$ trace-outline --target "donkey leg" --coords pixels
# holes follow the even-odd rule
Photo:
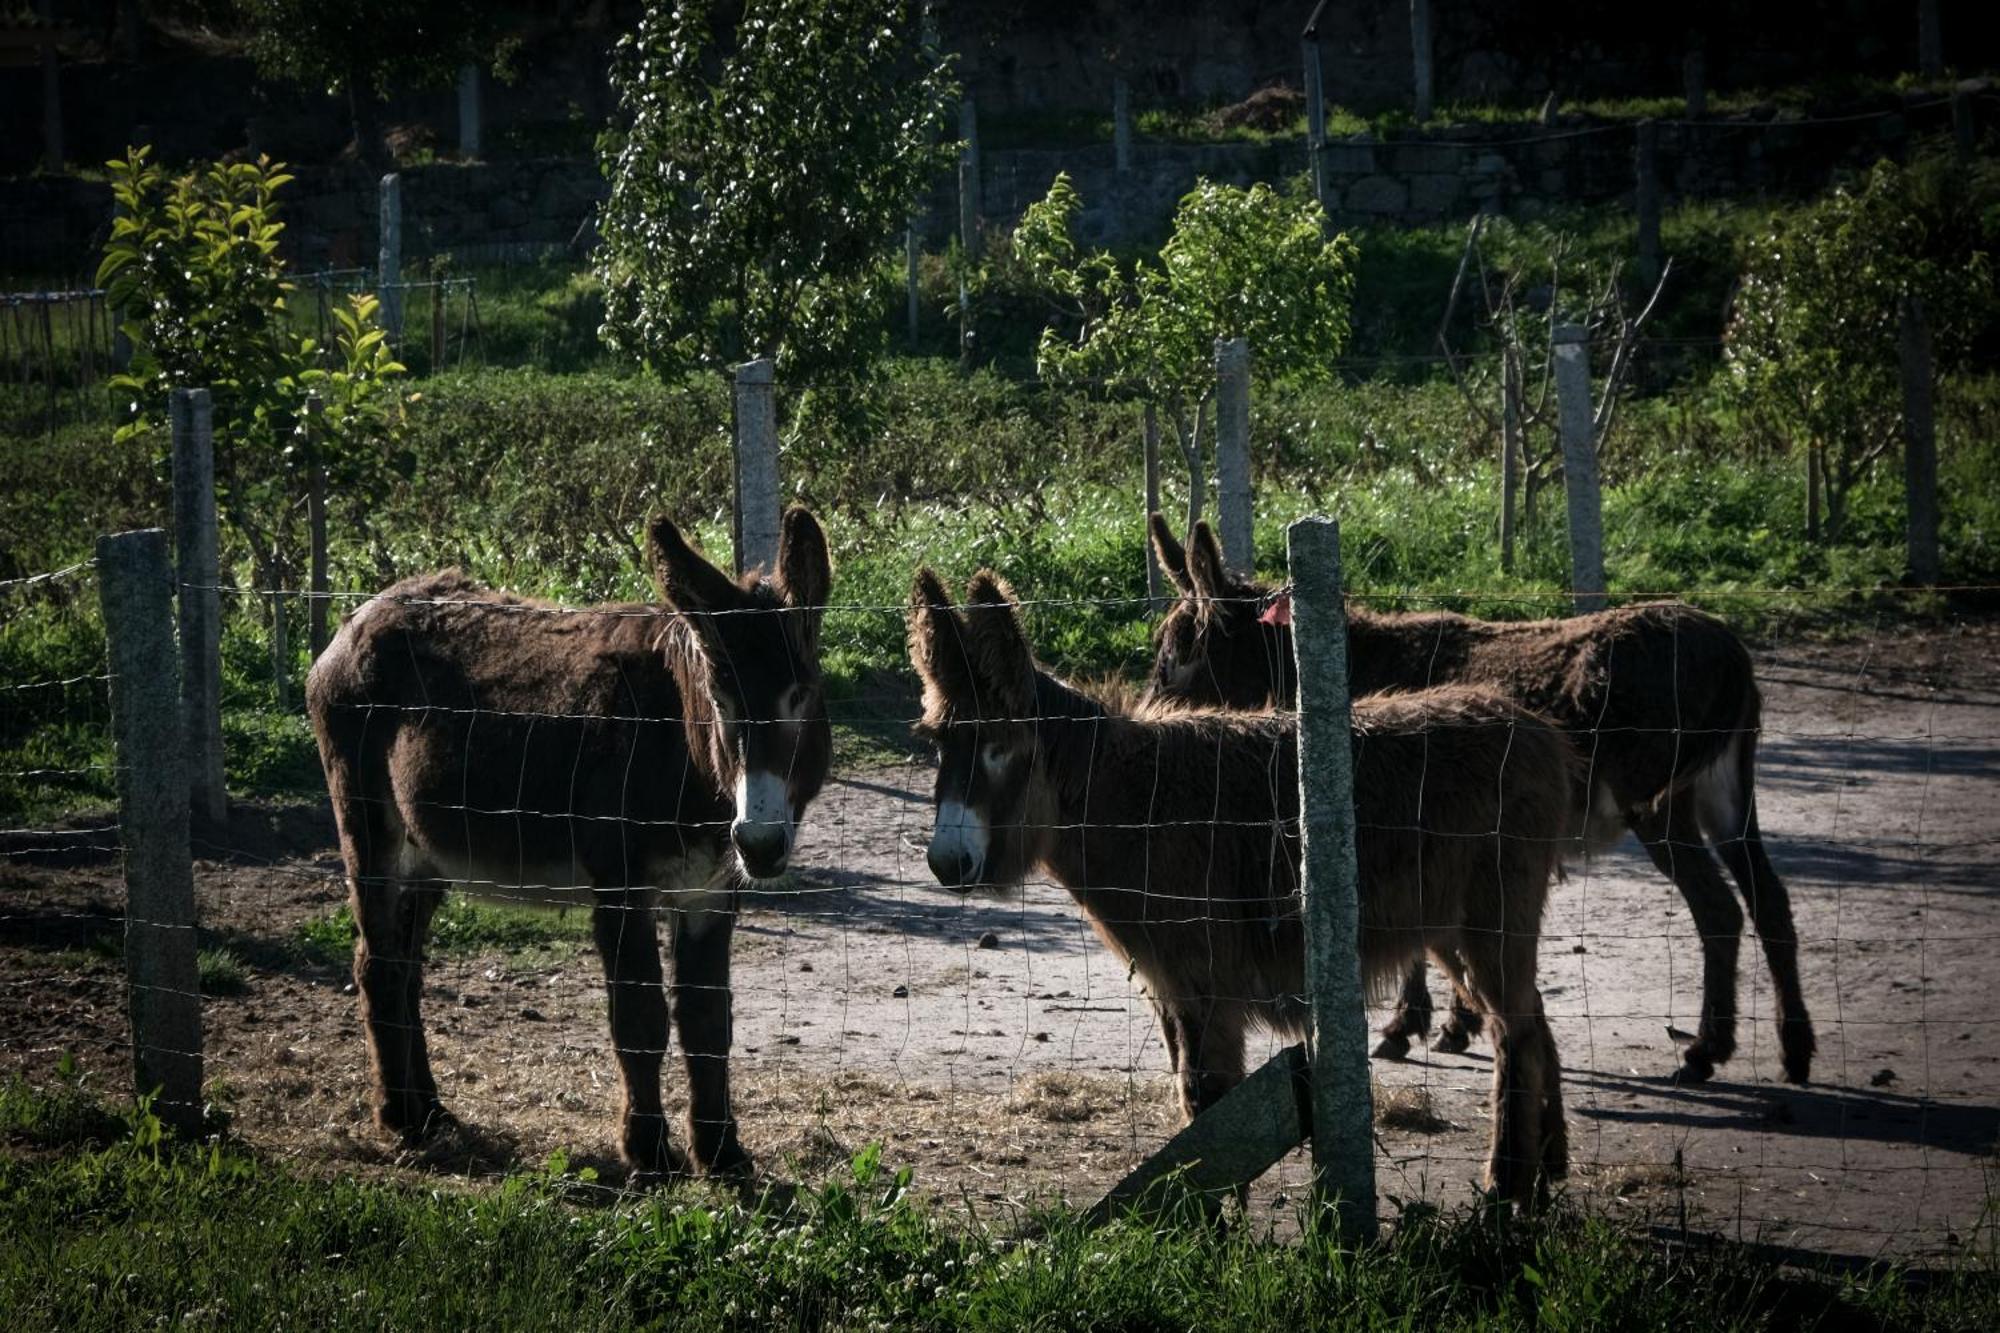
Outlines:
[[[1169,1048],[1179,1051],[1175,1074],[1184,1117],[1191,1120],[1242,1081],[1244,1073],[1245,1016],[1234,1006],[1199,1001],[1161,1008],[1163,1027],[1170,1027],[1175,1035],[1168,1038]]]
[[[1814,1030],[1803,998],[1797,959],[1797,940],[1788,890],[1765,854],[1752,797],[1748,799],[1741,824],[1733,828],[1707,828],[1716,850],[1729,869],[1747,903],[1767,959],[1778,1004],[1782,1059],[1786,1080],[1795,1083],[1807,1083],[1816,1046]]]
[[[1382,1037],[1372,1052],[1373,1058],[1399,1060],[1407,1057],[1414,1039],[1422,1039],[1430,1033],[1433,1015],[1432,1002],[1426,980],[1424,964],[1421,958],[1412,963],[1406,975],[1402,992],[1392,1018],[1382,1030]]]
[[[689,1087],[688,1133],[696,1168],[705,1174],[747,1177],[753,1172],[753,1160],[740,1144],[730,1100],[729,1059],[732,1037],[731,942],[735,920],[734,910],[673,909],[668,917],[675,965],[671,989],[673,1017]]]
[[[1551,1028],[1539,1006],[1540,995],[1537,990],[1538,1011],[1537,1020],[1543,1082],[1541,1115],[1542,1151],[1541,1171],[1544,1194],[1550,1183],[1566,1179],[1568,1172],[1569,1156],[1564,1102],[1561,1087],[1561,1063]]]
[[[418,1138],[450,1122],[439,1098],[430,1065],[420,1009],[423,950],[429,923],[445,886],[436,880],[402,880],[389,875],[357,874],[351,879],[351,907],[358,925],[352,973],[360,1000],[371,1064],[375,1121],[383,1128],[410,1139]]]
[[[1634,817],[1632,827],[1658,868],[1677,884],[1691,912],[1703,949],[1703,1000],[1696,1041],[1685,1051],[1676,1079],[1682,1082],[1703,1082],[1734,1052],[1736,1024],[1736,970],[1744,914],[1721,876],[1701,834],[1691,799],[1681,798],[1666,809]]]
[[[620,1156],[644,1177],[684,1174],[686,1161],[671,1143],[661,1101],[660,1071],[668,1040],[667,1009],[651,894],[643,889],[596,892],[593,904],[593,935],[605,969],[611,1031],[622,1085]]]
[[[1470,1039],[1484,1030],[1486,1021],[1478,1001],[1468,990],[1466,963],[1456,950],[1446,947],[1432,949],[1431,957],[1445,977],[1452,991],[1452,1008],[1445,1024],[1431,1044],[1432,1051],[1449,1054],[1463,1053],[1469,1047]]]

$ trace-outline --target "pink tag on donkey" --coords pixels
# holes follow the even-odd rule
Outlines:
[[[1278,626],[1289,626],[1292,620],[1291,611],[1291,594],[1287,591],[1277,593],[1259,617],[1259,621],[1264,624]]]

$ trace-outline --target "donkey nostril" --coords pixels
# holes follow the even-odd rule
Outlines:
[[[739,853],[748,859],[766,864],[781,859],[788,850],[786,834],[783,826],[745,821],[735,824],[731,830],[731,838]]]

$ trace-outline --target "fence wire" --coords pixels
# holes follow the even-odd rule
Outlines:
[[[1819,1035],[1810,1083],[1785,1082],[1773,986],[1749,901],[1736,976],[1737,1048],[1707,1082],[1675,1081],[1688,1042],[1701,1027],[1705,941],[1672,883],[1632,838],[1570,856],[1540,922],[1537,980],[1562,1067],[1573,1194],[1608,1212],[1838,1252],[1940,1255],[1991,1245],[1994,1150],[2000,1135],[2000,1034],[1978,1001],[2000,914],[1993,897],[2000,842],[1991,830],[2000,681],[1991,625],[1843,610],[1846,635],[1760,642],[1757,818],[1794,910],[1804,999]],[[787,878],[742,893],[727,981],[693,975],[672,992],[681,1005],[720,995],[730,1007],[731,1104],[744,1144],[769,1179],[811,1177],[874,1141],[942,1200],[1009,1209],[1057,1194],[1087,1201],[1164,1143],[1182,1122],[1169,1049],[1144,977],[1105,939],[1131,922],[1103,908],[1097,929],[1070,892],[1036,875],[1017,892],[960,894],[940,887],[925,859],[935,827],[936,761],[909,733],[925,712],[907,667],[826,702],[835,742],[826,783],[802,816]],[[423,961],[423,1014],[376,1034],[421,1027],[451,1129],[411,1144],[377,1131],[365,1028],[352,973],[348,875],[314,774],[244,750],[260,734],[312,763],[301,707],[231,726],[233,809],[227,827],[195,830],[208,1103],[252,1146],[310,1160],[500,1174],[564,1153],[613,1188],[639,1188],[618,1168],[620,1077],[585,889],[568,909],[545,906],[576,875],[538,873],[523,828],[552,820],[580,840],[608,821],[629,838],[654,837],[660,824],[612,809],[481,802],[484,789],[538,790],[549,753],[491,749],[397,809],[517,829],[510,874],[458,873],[421,954],[378,953],[377,962]],[[6,1070],[40,1080],[67,1054],[98,1091],[123,1092],[132,1057],[119,943],[124,925],[102,669],[6,683],[5,828],[0,830],[0,1002]],[[1489,1151],[1493,1023],[1458,1054],[1415,1039],[1404,1059],[1374,1061],[1379,1181],[1387,1206],[1470,1200]],[[1215,950],[1243,939],[1227,865],[1195,858],[1144,872],[1147,923],[1199,928]],[[644,713],[433,701],[428,711],[385,707],[368,725],[389,728],[601,728]],[[1059,642],[1078,616],[1156,620],[1147,599],[1040,598],[1021,588],[1027,642]],[[836,585],[819,650],[855,654],[902,630],[905,607],[841,602]],[[92,571],[82,566],[9,591],[10,631],[37,615],[88,616]],[[673,1034],[658,1044],[670,1133],[683,1149],[690,1069],[718,1058]],[[1303,1149],[1260,1182],[1248,1204],[1259,1225],[1280,1223],[1311,1179]],[[1019,831],[1133,833],[1150,848],[1187,831],[1178,817],[1129,828],[1043,812],[1018,818]],[[530,608],[584,636],[626,620],[666,623],[654,607]],[[1362,837],[1450,837],[1449,811],[1423,806],[1414,826],[1370,824],[1363,797]],[[1252,1069],[1294,1038],[1269,1030],[1249,1035],[1243,1062]],[[1349,599],[1383,613],[1436,610],[1441,599]],[[1086,785],[1133,781],[1105,754],[1080,772]],[[685,829],[697,840],[733,816],[726,795]],[[1368,998],[1371,1027],[1390,1021],[1398,977]],[[1109,711],[1146,715],[1127,686],[1097,691]],[[1230,801],[1219,744],[1200,795]],[[267,614],[269,598],[229,588],[236,615]],[[50,760],[31,748],[53,726],[73,748]],[[1251,997],[1218,988],[1190,997],[1208,1011]],[[1621,739],[1609,725],[1577,739],[1592,756]],[[1427,977],[1441,1027],[1451,992],[1434,966]],[[1709,855],[1699,837],[1663,848],[1668,857]],[[1681,744],[1716,728],[1688,723]]]

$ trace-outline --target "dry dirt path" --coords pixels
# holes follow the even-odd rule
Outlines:
[[[1777,1243],[1861,1254],[1936,1255],[1992,1241],[2000,1112],[2000,1025],[1990,1004],[2000,905],[2000,627],[1976,626],[1762,654],[1767,710],[1759,794],[1766,838],[1794,896],[1807,994],[1821,1042],[1811,1086],[1789,1088],[1780,1079],[1768,977],[1753,939],[1743,949],[1741,1050],[1709,1085],[1676,1088],[1670,1028],[1696,1026],[1700,952],[1681,899],[1631,842],[1574,869],[1550,908],[1540,976],[1563,1060],[1576,1190],[1618,1214],[1674,1220]],[[796,892],[753,900],[739,928],[735,958],[737,1103],[746,1143],[774,1175],[816,1172],[875,1139],[931,1193],[993,1211],[1059,1192],[1080,1200],[1114,1179],[1172,1130],[1164,1057],[1145,998],[1054,887],[1039,884],[1008,900],[963,899],[936,889],[924,865],[930,773],[916,764],[841,775],[809,814]],[[338,969],[300,963],[276,944],[342,900],[331,848],[262,865],[201,863],[197,876],[204,922],[227,930],[254,965],[247,994],[208,1003],[209,1065],[250,1144],[334,1169],[495,1170],[540,1162],[557,1148],[604,1168],[616,1092],[597,964],[579,942],[520,956],[448,957],[433,965],[427,997],[435,1066],[447,1101],[479,1132],[423,1161],[402,1156],[367,1125],[358,1016]],[[127,1065],[118,965],[86,947],[119,894],[114,866],[49,869],[0,865],[0,1067],[43,1077],[66,1049],[105,1087],[121,1088]],[[1380,1185],[1386,1200],[1463,1201],[1483,1155],[1490,1062],[1478,1044],[1469,1054],[1378,1065]],[[1284,1219],[1305,1178],[1298,1154],[1262,1183],[1251,1203],[1258,1218]]]

